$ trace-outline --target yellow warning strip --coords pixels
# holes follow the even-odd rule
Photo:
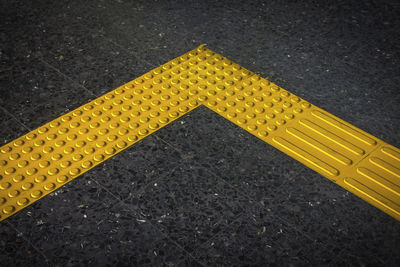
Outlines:
[[[58,118],[0,148],[0,221],[4,219],[36,201],[114,155],[125,149],[200,105],[204,105],[271,145],[292,157],[397,219],[400,220],[400,150],[332,115],[204,47],[201,46],[181,56],[69,113]]]

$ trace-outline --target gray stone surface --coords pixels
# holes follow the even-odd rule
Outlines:
[[[397,266],[400,261],[400,225],[397,221],[204,107],[200,107],[132,147],[124,151],[0,224],[0,264],[7,266],[128,266],[137,265],[160,266],[185,266],[346,265]],[[400,6],[397,1],[285,1],[161,1],[89,0],[47,1],[0,1],[0,143],[5,143],[201,44],[207,44],[209,48],[250,69],[322,108],[396,146],[400,147],[400,49],[398,31],[400,24]]]

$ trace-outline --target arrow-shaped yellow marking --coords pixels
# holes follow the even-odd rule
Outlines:
[[[0,221],[4,219],[36,201],[104,161],[199,106],[204,105],[271,145],[282,151],[385,212],[400,220],[400,150],[313,105],[259,76],[204,47],[201,46],[106,94],[87,104],[40,127],[0,148]]]

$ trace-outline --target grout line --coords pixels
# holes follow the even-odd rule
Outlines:
[[[0,106],[0,109],[5,113],[14,119],[19,124],[29,131],[33,131],[23,123],[15,116],[7,110]]]
[[[11,223],[7,220],[4,223],[8,224],[19,236],[26,241],[29,245],[30,246],[45,259],[46,263],[48,263],[49,264],[53,262],[48,258],[46,257],[45,253],[44,253],[39,249],[34,246],[30,239],[27,238],[23,232],[19,231],[17,227],[16,227]]]
[[[59,75],[69,80],[75,84],[76,84],[85,90],[93,96],[96,97],[96,94],[81,84],[62,72],[58,69],[46,61],[41,57],[37,55],[35,55],[35,57],[50,68],[57,72]]]
[[[165,233],[155,224],[148,218],[143,214],[143,210],[140,208],[140,204],[137,209],[130,208],[132,207],[127,203],[125,202],[131,197],[126,198],[120,202],[124,207],[131,211],[135,212],[135,213],[139,211],[139,216],[144,219],[163,236],[166,238],[180,249],[190,256],[194,260],[202,265],[194,256],[179,244],[172,238],[167,234]],[[166,173],[166,174],[162,175],[154,180],[150,183],[150,182],[146,185],[138,192],[138,196],[140,196],[149,186],[155,182],[159,181],[165,177],[166,177],[174,172],[178,167],[175,167]]]

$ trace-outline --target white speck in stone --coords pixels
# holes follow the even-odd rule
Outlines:
[[[83,216],[86,220],[87,216],[85,213]]]
[[[156,183],[154,183],[154,186],[157,187],[159,185]]]

